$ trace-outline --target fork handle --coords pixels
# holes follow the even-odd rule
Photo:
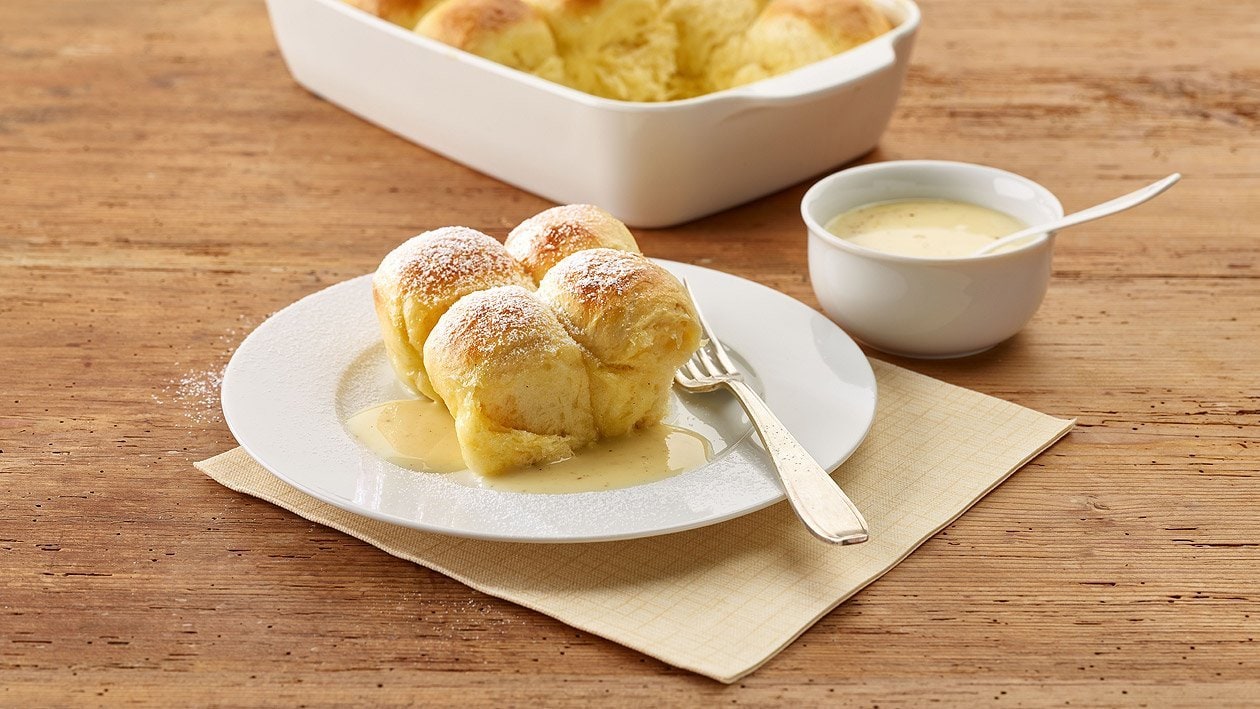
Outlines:
[[[861,513],[830,476],[799,443],[756,392],[741,380],[726,382],[739,401],[757,430],[780,477],[788,499],[797,515],[814,535],[826,542],[845,545],[866,542],[869,538],[868,527]]]

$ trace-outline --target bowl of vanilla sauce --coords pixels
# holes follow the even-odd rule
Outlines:
[[[874,348],[897,355],[922,358],[962,357],[987,350],[1018,332],[1035,314],[1048,288],[1054,234],[1049,233],[983,256],[972,255],[983,245],[1033,224],[1048,222],[1064,215],[1061,204],[1048,189],[1026,178],[988,166],[955,162],[919,160],[882,162],[848,169],[822,179],[805,194],[800,208],[808,230],[810,279],[823,310],[851,336]]]

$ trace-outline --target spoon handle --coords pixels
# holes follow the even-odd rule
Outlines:
[[[1074,226],[1120,212],[1144,203],[1165,191],[1180,179],[1180,173],[1173,173],[1167,177],[1135,191],[1089,208],[1065,216],[1052,222],[1028,228],[994,241],[973,252],[973,256],[985,255],[1020,240]]]

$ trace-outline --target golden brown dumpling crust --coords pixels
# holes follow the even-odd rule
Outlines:
[[[641,253],[633,236],[623,223],[604,210],[591,205],[563,205],[546,210],[519,224],[507,237],[505,245],[510,254],[523,264],[535,282],[540,281],[549,269],[568,256],[582,250],[603,247],[635,253]]]
[[[444,0],[346,0],[349,4],[409,30],[414,28],[421,18]]]
[[[819,34],[825,37],[839,51],[851,48],[891,29],[888,20],[876,7],[866,0],[771,0],[762,13],[762,19],[769,21],[782,17],[798,19],[808,24]]]
[[[892,29],[891,23],[872,0],[344,0],[350,4],[443,43],[588,94],[621,101],[650,102],[686,99],[774,76],[843,52]]]
[[[445,0],[415,26],[417,33],[515,69],[534,74],[563,84],[564,71],[551,30],[539,12],[522,0]]]
[[[462,296],[475,291],[502,285],[533,286],[522,268],[495,238],[466,227],[445,227],[421,234],[405,242],[385,257],[373,277],[374,302],[389,358],[401,380],[416,391],[432,399],[437,398],[426,375],[422,353],[430,332],[443,313]]]

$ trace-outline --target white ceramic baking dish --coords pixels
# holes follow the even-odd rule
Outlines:
[[[783,75],[738,88],[684,100],[660,103],[623,102],[593,96],[517,71],[422,37],[336,0],[266,0],[279,48],[296,81],[316,94],[388,130],[475,169],[556,202],[598,204],[634,227],[661,227],[688,221],[781,189],[850,160],[874,148],[892,115],[921,15],[911,0],[877,0],[895,26],[890,32],[848,52]]]

